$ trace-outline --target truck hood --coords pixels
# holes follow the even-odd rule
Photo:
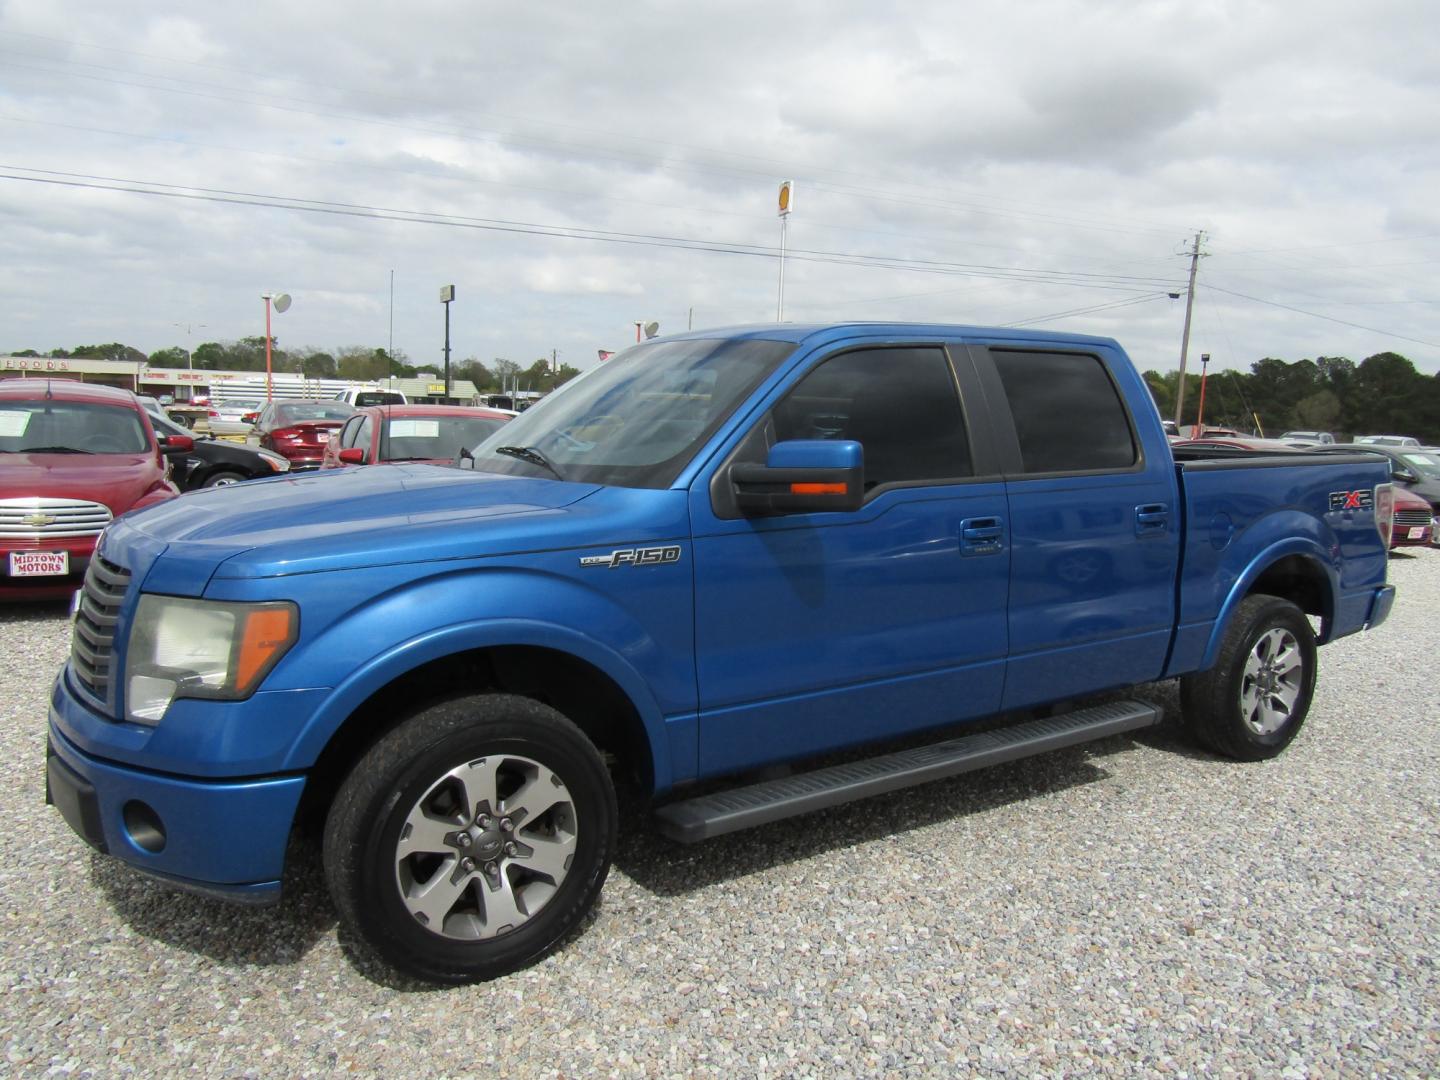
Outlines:
[[[117,518],[155,485],[161,474],[152,453],[130,455],[40,454],[10,453],[0,455],[0,499],[35,497],[78,499],[105,504]]]
[[[101,550],[138,574],[163,551],[147,589],[198,595],[211,577],[250,578],[488,555],[537,547],[537,535],[546,535],[550,547],[566,507],[596,492],[594,485],[474,472],[424,464],[330,470],[191,492],[128,517],[108,531]]]

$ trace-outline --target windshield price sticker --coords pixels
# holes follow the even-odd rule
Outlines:
[[[9,556],[9,572],[11,577],[45,576],[63,576],[69,573],[68,552],[11,552]]]
[[[0,415],[0,437],[19,437],[25,434],[31,414],[29,411],[2,411]]]

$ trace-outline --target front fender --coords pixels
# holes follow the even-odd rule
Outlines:
[[[356,708],[389,682],[427,663],[465,651],[494,646],[533,646],[565,652],[605,673],[630,699],[650,741],[658,785],[671,782],[672,756],[667,745],[665,718],[693,718],[696,708],[690,570],[681,564],[627,572],[598,572],[580,581],[561,573],[576,564],[573,553],[527,555],[527,566],[462,564],[415,579],[415,568],[387,567],[270,580],[266,591],[300,600],[302,615],[301,639],[266,681],[266,690],[328,689],[322,705],[311,712],[286,749],[284,768],[301,770],[312,765],[327,742]],[[256,597],[253,584],[216,582],[206,594],[221,598]]]

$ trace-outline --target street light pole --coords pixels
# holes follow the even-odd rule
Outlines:
[[[1202,377],[1200,387],[1195,437],[1200,439],[1204,437],[1203,416],[1205,397],[1206,383],[1208,371],[1209,353],[1201,353]]]
[[[265,302],[266,318],[265,352],[266,358],[266,396],[267,404],[273,400],[272,371],[272,348],[271,315],[272,300],[275,312],[284,313],[291,304],[291,297],[285,293],[274,294],[268,293],[261,295]]]
[[[449,308],[455,294],[455,288],[453,284],[440,287],[440,299],[444,306],[444,369],[445,397],[447,405],[451,396],[451,383],[450,360],[451,351],[450,338],[450,315]]]

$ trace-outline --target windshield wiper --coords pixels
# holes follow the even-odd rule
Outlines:
[[[558,479],[563,481],[564,477],[555,465],[538,450],[532,447],[508,446],[495,447],[494,452],[518,458],[545,468]]]
[[[14,452],[27,453],[58,453],[91,454],[91,451],[73,447],[61,446],[42,446],[40,447],[26,447]]]

